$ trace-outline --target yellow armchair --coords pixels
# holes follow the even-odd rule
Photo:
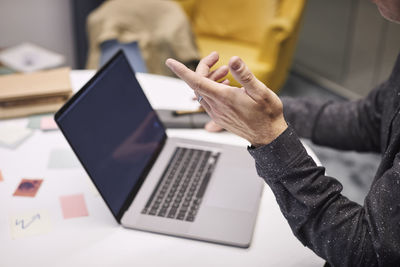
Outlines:
[[[278,91],[284,84],[290,67],[298,36],[301,20],[306,0],[254,0],[250,1],[242,0],[175,0],[181,5],[191,22],[201,56],[203,57],[214,51],[220,52],[220,60],[216,67],[226,64],[232,56],[237,55],[245,61],[255,76],[273,90]],[[228,78],[233,85],[239,85],[229,73]]]

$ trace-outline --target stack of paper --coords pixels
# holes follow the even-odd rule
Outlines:
[[[25,116],[38,113],[53,112],[59,109],[64,102],[71,96],[72,92],[69,75],[69,69],[67,68],[58,69],[38,72],[27,74],[13,74],[0,76],[0,118],[8,118],[12,117]]]

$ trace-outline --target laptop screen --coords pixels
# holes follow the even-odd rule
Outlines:
[[[57,123],[114,215],[117,219],[121,209],[135,187],[140,186],[143,173],[148,168],[165,137],[165,130],[143,92],[124,54],[120,52],[87,83],[55,116]]]

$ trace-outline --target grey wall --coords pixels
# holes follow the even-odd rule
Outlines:
[[[0,48],[12,46],[24,42],[31,42],[64,55],[66,59],[66,65],[73,67],[75,66],[74,55],[73,39],[70,1],[66,0],[0,0]]]
[[[388,22],[382,18],[374,4],[366,0],[308,0],[297,50],[294,61],[294,69],[321,84],[347,97],[356,98],[366,95],[374,86],[386,79],[390,72],[396,57],[400,50],[400,25]]]

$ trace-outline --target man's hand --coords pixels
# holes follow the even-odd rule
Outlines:
[[[206,77],[214,81],[218,81],[222,79],[228,74],[229,70],[229,68],[225,65],[224,65],[213,71],[209,70],[218,62],[219,58],[219,56],[217,52],[211,52],[208,56],[204,57],[199,63],[196,69],[196,73],[200,74],[201,76]],[[217,124],[212,120],[205,125],[205,129],[210,132],[219,132],[223,130],[223,128]],[[228,85],[230,81],[226,79],[221,82]],[[196,95],[197,99],[198,95]]]
[[[239,88],[216,82],[204,76],[205,71],[209,72],[208,64],[202,64],[199,71],[193,72],[181,63],[172,59],[166,60],[166,65],[179,77],[183,80],[194,90],[195,94],[203,97],[201,104],[213,120],[219,125],[227,130],[248,140],[252,145],[257,146],[268,144],[280,135],[287,127],[283,114],[283,106],[278,96],[255,77],[239,57],[232,57],[229,63],[228,67],[234,77],[243,87]]]

